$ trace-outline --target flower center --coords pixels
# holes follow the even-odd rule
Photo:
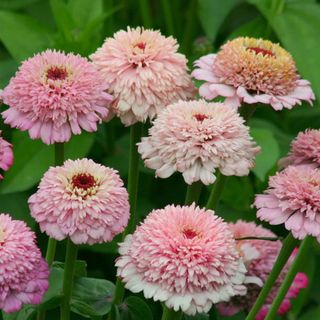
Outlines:
[[[0,227],[0,244],[1,246],[4,242],[5,234],[4,230]]]
[[[47,79],[56,80],[63,80],[67,78],[68,74],[67,70],[65,68],[56,66],[52,66],[52,67],[48,69],[46,74],[47,78]]]
[[[265,56],[275,57],[274,53],[272,51],[265,49],[257,47],[249,47],[246,49],[252,51],[256,54],[257,54],[261,53],[264,57]]]
[[[74,187],[86,190],[95,186],[96,182],[93,176],[89,174],[85,173],[81,173],[73,177],[72,180],[73,187]]]
[[[195,114],[194,117],[197,121],[201,122],[209,117],[203,114]]]
[[[146,46],[146,43],[142,42],[137,43],[134,47],[138,47],[140,49],[144,51]]]
[[[182,232],[185,238],[189,239],[193,239],[194,237],[198,236],[198,233],[193,230],[189,228],[187,228],[182,231]]]

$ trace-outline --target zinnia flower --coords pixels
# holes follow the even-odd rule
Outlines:
[[[147,167],[156,170],[156,175],[162,178],[167,178],[176,171],[181,172],[186,183],[190,184],[196,181],[200,180],[207,185],[215,181],[214,171],[217,167],[225,176],[234,175],[241,176],[248,175],[250,170],[254,165],[254,157],[260,150],[252,140],[249,134],[249,129],[244,125],[244,121],[233,108],[226,108],[224,104],[206,102],[202,101],[180,101],[169,106],[158,115],[149,131],[149,137],[142,138],[142,142],[138,144],[138,149]]]
[[[87,159],[73,161],[69,160],[65,161],[64,165],[60,167],[51,167],[45,174],[41,181],[37,192],[29,198],[29,203],[31,214],[40,225],[41,230],[51,237],[57,240],[61,240],[68,237],[76,244],[80,244],[84,243],[91,244],[111,241],[115,236],[123,231],[128,222],[129,212],[128,194],[117,171],[99,164]]]
[[[264,194],[257,195],[254,204],[258,208],[257,217],[262,220],[266,221],[273,225],[276,225],[284,223],[287,230],[291,231],[295,238],[302,239],[308,235],[315,236],[320,242],[320,170],[309,166],[290,166],[269,179],[269,187]]]
[[[12,145],[5,140],[1,137],[0,138],[0,169],[6,171],[10,168],[13,163],[13,156]],[[3,178],[3,177],[0,173],[0,180],[4,179]],[[1,135],[1,130],[0,133]]]
[[[265,282],[271,271],[277,258],[282,246],[281,241],[274,241],[250,239],[251,240],[241,240],[237,241],[237,246],[240,251],[247,269],[247,277],[255,277],[260,279],[262,284]],[[256,283],[251,283],[247,285],[247,294],[243,296],[235,296],[228,302],[219,304],[218,309],[221,314],[227,316],[233,315],[242,310],[249,311],[255,302],[261,290],[261,286]],[[277,237],[274,233],[269,230],[257,225],[252,222],[247,222],[239,220],[234,224],[230,223],[230,227],[236,239],[247,237]],[[303,273],[298,273],[295,278],[288,292],[280,306],[278,311],[278,315],[282,315],[289,311],[291,307],[290,298],[296,297],[301,289],[306,287],[308,283],[308,277]],[[264,305],[256,316],[256,320],[263,320],[265,317],[283,281],[292,261],[293,256],[285,266],[273,287]]]
[[[108,86],[94,66],[85,58],[72,54],[65,54],[61,52],[47,50],[23,62],[19,70],[1,94],[4,103],[11,107],[2,113],[6,123],[23,131],[28,130],[31,138],[36,139],[40,138],[44,143],[49,144],[68,141],[72,134],[80,134],[82,129],[90,132],[97,131],[97,123],[108,116],[107,104],[112,100],[110,95],[105,92]]]
[[[320,167],[320,130],[308,129],[304,132],[300,132],[296,138],[292,141],[291,145],[291,149],[288,156],[284,158],[279,161],[280,166],[283,167],[290,165],[311,165],[315,167]]]
[[[178,45],[175,39],[171,37],[163,37],[159,31],[145,30],[139,27],[134,29],[128,27],[127,31],[122,30],[114,34],[114,38],[107,38],[102,46],[90,57],[93,62],[102,73],[110,86],[109,92],[114,95],[115,100],[112,105],[113,111],[121,120],[127,126],[139,121],[144,121],[148,118],[152,119],[166,106],[181,99],[185,100],[192,98],[195,94],[195,88],[187,71],[187,60],[184,55],[177,52]]]
[[[118,276],[122,278],[126,288],[135,293],[143,291],[145,297],[164,302],[168,308],[172,308],[176,311],[180,309],[187,314],[192,315],[198,312],[208,312],[214,302],[226,301],[235,294],[245,294],[243,283],[246,270],[240,257],[231,232],[227,224],[210,210],[204,210],[194,205],[182,207],[170,205],[162,209],[152,211],[147,217],[142,225],[138,226],[133,235],[128,235],[120,246],[120,256],[116,262]]]
[[[302,80],[297,72],[294,60],[288,52],[278,45],[266,40],[244,37],[240,37],[226,43],[217,54],[211,54],[204,56],[195,62],[196,68],[192,74],[196,79],[206,81],[199,89],[199,94],[203,97],[209,100],[213,99],[218,96],[225,97],[228,104],[238,107],[244,102],[248,104],[261,103],[270,105],[276,110],[280,110],[284,108],[290,109],[297,104],[301,104],[301,100],[306,100],[311,104],[315,97],[308,81]]]
[[[35,235],[27,226],[23,221],[12,220],[8,214],[1,213],[0,216],[0,309],[7,313],[17,311],[21,308],[23,304],[37,304],[41,303],[42,297],[47,290],[49,285],[48,281],[49,271],[48,266],[42,257],[39,249],[35,243]]]

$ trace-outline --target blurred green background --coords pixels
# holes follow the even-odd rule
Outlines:
[[[50,47],[87,56],[98,48],[105,38],[128,26],[142,26],[161,30],[163,34],[177,38],[181,51],[188,57],[190,69],[194,60],[207,53],[214,52],[227,40],[240,36],[263,37],[282,44],[294,57],[302,77],[311,81],[316,97],[320,98],[320,4],[313,0],[246,0],[72,0],[0,0],[0,88],[5,87],[21,61],[36,53]],[[267,106],[259,108],[250,122],[251,134],[262,148],[262,152],[257,158],[257,164],[250,176],[241,178],[233,177],[228,179],[218,211],[227,221],[234,221],[238,219],[255,220],[255,212],[250,207],[255,193],[261,193],[267,185],[268,176],[276,171],[278,159],[287,153],[291,141],[299,131],[309,128],[320,128],[320,109],[317,101],[313,107],[306,105],[278,112]],[[43,174],[54,161],[53,147],[44,146],[40,141],[31,141],[27,134],[7,128],[0,119],[0,127],[5,138],[14,144],[15,163],[0,184],[0,212],[9,212],[14,218],[24,220],[37,232],[39,245],[45,252],[46,240],[29,214],[27,200],[34,191]],[[128,165],[129,131],[116,118],[109,123],[100,125],[98,132],[74,137],[66,146],[66,158],[76,159],[86,156],[100,163],[118,169],[123,179],[127,179]],[[154,178],[154,172],[143,167],[142,162],[138,201],[138,219],[142,220],[153,208],[160,208],[169,203],[182,204],[187,189],[180,174],[164,180]],[[307,320],[320,319],[320,248],[315,246],[304,267],[310,279],[310,286],[294,301],[292,311],[286,316],[288,320]],[[80,247],[79,259],[87,261],[88,276],[115,281],[114,261],[117,250],[116,240],[109,244]],[[159,305],[148,301],[152,314],[143,304],[135,311],[135,302],[129,299],[126,306],[129,312],[123,312],[123,319],[159,319]],[[57,259],[64,261],[64,243],[59,243]],[[5,320],[26,320],[27,316],[8,315]],[[285,234],[284,229],[280,226],[272,229],[281,237]],[[204,204],[210,192],[209,188],[202,195],[200,203]],[[57,319],[56,311],[50,311],[50,319]],[[241,314],[230,319],[244,319]],[[73,319],[83,319],[78,313]],[[194,319],[208,319],[200,316]]]

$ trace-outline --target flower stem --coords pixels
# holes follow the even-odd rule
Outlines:
[[[70,318],[70,303],[73,286],[74,271],[76,259],[77,257],[77,247],[69,238],[67,241],[67,246],[65,264],[64,270],[63,287],[63,294],[61,306],[61,315],[60,320],[69,320]]]
[[[285,239],[283,243],[282,247],[275,263],[270,274],[269,275],[259,295],[254,305],[247,316],[246,320],[254,320],[259,311],[263,305],[267,297],[283,268],[287,262],[291,254],[298,242],[296,239],[295,240],[290,232]]]
[[[206,208],[209,209],[215,210],[217,206],[221,196],[227,177],[223,175],[219,172],[217,175],[216,181],[214,183],[211,192],[210,196],[206,205]]]
[[[190,185],[188,185],[187,190],[185,201],[185,205],[189,205],[193,203],[193,202],[197,203],[199,199],[201,193],[202,187],[202,183],[201,181],[197,181]]]
[[[173,310],[168,308],[164,305],[163,308],[163,312],[161,320],[178,320],[182,319],[182,315],[183,315],[181,311],[177,311],[177,312]]]
[[[271,306],[265,320],[271,320],[276,318],[277,312],[291,285],[301,265],[305,260],[306,256],[313,241],[313,237],[307,236],[302,242],[297,255],[290,268]]]
[[[236,241],[249,240],[257,240],[272,241],[276,241],[281,240],[281,237],[258,237],[252,236],[249,236],[245,237],[235,238]]]

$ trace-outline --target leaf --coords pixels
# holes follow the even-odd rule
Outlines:
[[[320,306],[313,308],[312,309],[307,311],[300,316],[299,315],[299,320],[313,320],[320,319]]]
[[[320,53],[319,36],[318,31],[320,28],[320,8],[319,4],[305,1],[287,2],[285,4],[282,11],[274,13],[274,10],[270,10],[270,1],[266,0],[247,0],[251,3],[257,6],[257,7],[270,23],[273,29],[286,49],[292,54],[296,62],[299,71],[303,77],[310,81],[317,96],[320,97],[320,74],[315,66],[319,65],[318,64]],[[306,52],[308,57],[306,60]]]
[[[207,314],[197,314],[194,316],[189,316],[184,314],[184,320],[209,320],[209,315]]]
[[[13,134],[12,143],[14,147],[14,153],[15,157],[13,166],[10,169],[5,175],[5,178],[0,186],[0,194],[4,194],[22,191],[26,190],[35,185],[39,181],[43,174],[47,171],[49,167],[53,165],[54,153],[54,147],[45,145],[39,140],[31,140],[26,132],[21,132],[17,130]],[[65,159],[76,159],[85,156],[89,151],[93,143],[94,138],[94,134],[85,132],[80,135],[74,136],[69,142],[65,144]]]
[[[19,9],[23,8],[40,1],[41,0],[1,0],[0,3],[0,9]]]
[[[201,22],[203,28],[208,38],[213,41],[216,37],[218,33],[220,27],[227,16],[231,11],[240,1],[238,0],[226,0],[222,1],[218,0],[198,0],[198,15]]]
[[[18,14],[0,10],[0,39],[12,56],[14,58],[19,62],[34,54],[51,46],[51,31],[46,27],[29,16],[21,14]]]
[[[87,275],[87,262],[83,260],[76,260],[75,264],[74,275],[77,277],[86,277]],[[55,261],[54,263],[53,261],[52,267],[62,269],[63,271],[65,263],[57,261]]]
[[[228,37],[229,40],[239,37],[247,36],[248,37],[254,37],[258,38],[265,34],[265,32],[267,25],[266,20],[261,17],[257,17],[246,23],[241,25],[241,26],[232,32]]]
[[[153,316],[151,311],[147,303],[143,300],[140,298],[135,296],[131,296],[127,298],[126,298],[122,306],[121,307],[121,315],[120,319],[123,320],[153,320]]]
[[[253,171],[256,176],[262,181],[264,181],[268,172],[276,163],[278,159],[280,154],[279,145],[272,132],[269,130],[258,128],[251,128],[251,135],[257,143],[261,148],[261,152],[256,156],[256,164],[252,171]]]
[[[30,320],[34,318],[36,311],[36,309],[32,306],[28,305],[24,305],[22,309],[18,311],[13,313],[7,314],[3,312],[3,320]],[[0,314],[0,319],[1,317],[1,312]]]
[[[115,286],[112,282],[102,279],[87,278],[81,277],[83,278],[77,278],[76,277],[71,300],[71,310],[76,313],[80,315],[88,317],[97,316],[102,316],[108,313],[111,309],[111,304]]]

